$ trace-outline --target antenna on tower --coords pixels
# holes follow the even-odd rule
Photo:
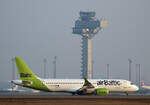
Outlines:
[[[107,26],[107,20],[105,19],[101,19],[100,24],[100,25],[102,28],[106,28]]]

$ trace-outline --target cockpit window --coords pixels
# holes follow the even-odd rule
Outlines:
[[[133,85],[132,81],[131,84],[132,85]]]

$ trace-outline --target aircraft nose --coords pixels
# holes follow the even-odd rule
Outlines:
[[[134,90],[137,91],[139,90],[139,87],[135,85],[134,86]]]

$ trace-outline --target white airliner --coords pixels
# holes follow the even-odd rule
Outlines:
[[[117,79],[85,79],[87,78],[81,79],[43,79],[36,76],[31,70],[24,62],[21,58],[17,57],[15,57],[15,59],[18,70],[21,80],[13,80],[12,82],[16,84],[21,86],[30,88],[44,91],[53,92],[66,92],[74,94],[83,95],[89,94],[102,95],[108,95],[110,91],[111,92],[123,92],[127,94],[131,92],[138,91],[139,88],[135,85],[131,83],[131,82],[127,80]]]

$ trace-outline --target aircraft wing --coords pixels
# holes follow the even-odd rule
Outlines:
[[[78,91],[77,89],[77,94],[85,94],[92,93],[93,92],[95,88],[87,79],[88,78],[84,78],[84,84]]]

